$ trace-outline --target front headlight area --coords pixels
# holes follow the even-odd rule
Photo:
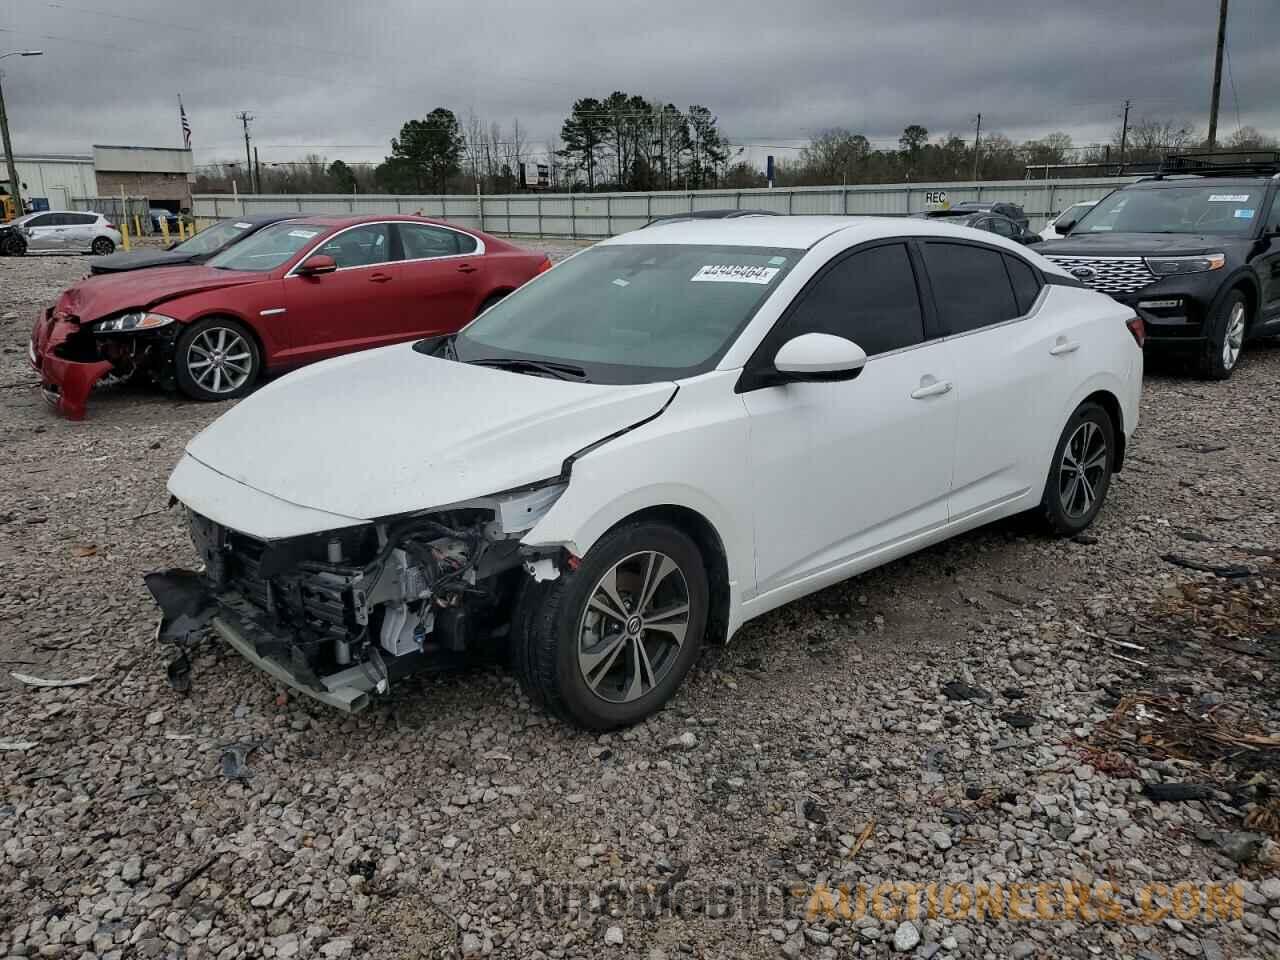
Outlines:
[[[1146,266],[1158,277],[1164,277],[1207,272],[1222,269],[1225,265],[1225,253],[1210,253],[1196,256],[1160,257],[1145,257]]]
[[[99,334],[108,333],[133,333],[165,327],[177,322],[174,318],[162,314],[146,311],[133,311],[95,322],[91,326],[92,331]]]
[[[286,667],[297,681],[318,690],[368,679],[371,692],[386,693],[393,679],[434,666],[453,666],[500,643],[509,629],[511,613],[529,564],[537,560],[521,544],[522,537],[546,514],[568,485],[556,480],[438,510],[402,515],[368,524],[274,541],[257,540],[192,512],[192,540],[205,562],[205,577],[216,599],[253,637],[257,653]]]

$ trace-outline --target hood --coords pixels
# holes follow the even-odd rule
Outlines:
[[[422,355],[406,344],[341,357],[292,373],[250,396],[195,437],[186,448],[191,457],[228,478],[296,505],[352,518],[371,519],[453,504],[559,476],[565,459],[589,445],[659,413],[677,390],[672,382],[617,386],[584,384],[481,367]]]
[[[168,266],[192,263],[198,259],[196,255],[175,251],[148,251],[146,252],[126,252],[111,254],[104,257],[95,258],[91,265],[91,273],[96,274],[122,272],[157,266]]]
[[[262,281],[271,275],[266,273],[226,271],[202,266],[178,266],[170,269],[125,272],[90,277],[73,285],[63,292],[57,304],[58,312],[75,316],[82,323],[91,322],[127,309],[149,308],[171,299],[204,291]]]
[[[1229,237],[1213,235],[1140,233],[1103,232],[1074,235],[1058,240],[1051,240],[1039,245],[1036,249],[1046,257],[1061,256],[1159,256],[1192,255],[1223,250],[1225,246],[1250,241],[1245,237]]]

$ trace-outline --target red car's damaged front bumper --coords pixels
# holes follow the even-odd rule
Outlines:
[[[41,378],[44,397],[70,420],[81,420],[85,418],[87,398],[94,384],[114,368],[109,360],[69,359],[64,355],[68,340],[80,333],[80,325],[74,321],[56,316],[51,307],[39,314],[29,344],[29,361]]]

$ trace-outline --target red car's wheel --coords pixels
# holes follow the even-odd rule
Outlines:
[[[175,372],[177,383],[182,392],[197,400],[226,400],[241,397],[251,389],[260,374],[262,362],[256,340],[246,327],[234,320],[221,318],[207,318],[188,327],[178,338],[175,349]]]

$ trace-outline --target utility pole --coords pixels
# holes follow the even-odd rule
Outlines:
[[[1122,128],[1119,149],[1119,166],[1118,175],[1123,175],[1126,149],[1128,120],[1131,102],[1128,98],[1123,103],[1123,111]]]
[[[255,182],[254,169],[250,145],[249,124],[255,117],[246,111],[236,114],[236,119],[240,120],[243,126],[246,156],[246,172],[251,192],[258,193]]]
[[[1228,0],[1220,0],[1212,90],[1207,141],[1208,148],[1211,152],[1216,149],[1217,128],[1225,38],[1228,9]]]
[[[255,144],[253,151],[253,178],[255,186],[255,193],[261,193],[261,180],[259,156],[258,149]]]
[[[15,207],[14,217],[22,216],[24,212],[21,195],[21,185],[16,168],[16,163],[11,141],[2,89],[0,89],[0,134],[6,158],[9,192],[13,199]],[[30,57],[44,55],[42,50],[23,50],[6,53],[0,56],[0,60],[12,56]]]
[[[980,135],[982,115],[979,112],[976,117],[975,137],[972,179],[977,182],[979,169],[979,159]]]

